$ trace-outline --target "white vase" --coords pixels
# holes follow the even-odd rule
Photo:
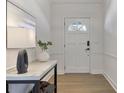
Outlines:
[[[43,51],[39,53],[38,58],[39,61],[48,61],[50,57],[48,53],[46,52],[48,51]]]

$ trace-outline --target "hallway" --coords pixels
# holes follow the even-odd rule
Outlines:
[[[114,90],[107,81],[104,77],[105,76],[98,74],[100,75],[85,74],[66,74],[64,75],[58,75],[58,93],[116,93]],[[50,82],[52,80],[51,78]]]
[[[7,26],[6,51],[6,70],[8,73],[5,75],[8,77],[11,75],[13,78],[13,80],[19,80],[23,83],[25,83],[20,80],[24,79],[28,81],[30,80],[47,81],[54,75],[53,71],[49,71],[53,66],[57,66],[55,71],[58,77],[58,81],[54,83],[59,85],[57,86],[58,93],[116,93],[117,89],[117,0],[7,0],[7,21],[6,28]],[[8,90],[9,88],[9,93],[29,93],[32,89],[35,84],[37,86],[36,82],[34,82],[34,85],[30,84],[10,84]],[[23,51],[27,51],[27,57],[23,56],[26,62],[21,61],[18,65],[18,55]],[[15,67],[21,67],[21,62],[26,69],[20,78],[19,70]],[[9,72],[15,68],[14,75]],[[7,77],[7,81],[10,81],[12,79]],[[56,61],[56,63],[51,64],[51,61]],[[44,74],[44,73],[48,74],[45,77]],[[28,77],[23,76],[25,75],[29,75]],[[38,73],[38,79],[37,77],[36,73]],[[74,73],[72,74],[65,74],[67,73]],[[35,63],[30,67],[33,62]],[[42,63],[46,64],[45,67]],[[91,74],[85,74],[89,72]]]

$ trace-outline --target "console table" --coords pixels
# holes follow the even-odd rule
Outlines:
[[[16,68],[14,68],[7,70],[6,81],[6,93],[9,93],[9,84],[35,84],[35,85],[32,92],[35,93],[39,93],[40,88],[39,85],[41,80],[53,69],[54,69],[54,87],[55,85],[54,93],[57,93],[57,61],[53,60],[46,62],[40,62],[36,61],[29,64],[28,71],[27,73],[21,74],[17,74]]]

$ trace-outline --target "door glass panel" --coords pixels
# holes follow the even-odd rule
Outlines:
[[[87,31],[87,26],[84,24],[83,24],[79,21],[75,22],[74,22],[68,26],[68,30],[69,32],[78,31],[83,32]]]

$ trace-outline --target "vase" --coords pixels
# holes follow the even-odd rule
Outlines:
[[[50,56],[47,51],[44,51],[40,52],[38,56],[38,60],[43,62],[44,61],[48,61],[50,57]]]

